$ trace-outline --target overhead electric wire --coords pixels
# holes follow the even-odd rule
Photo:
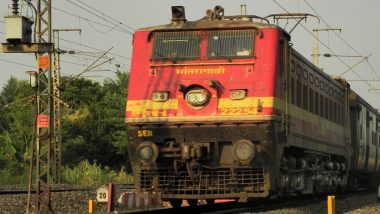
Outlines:
[[[52,7],[53,9],[61,12],[75,17],[81,19],[85,20],[85,21],[93,23],[99,25],[112,29],[116,30],[120,32],[125,33],[129,35],[131,35],[130,32],[113,27],[115,26],[110,26],[105,24],[94,21],[90,19],[85,18],[69,12],[58,8]]]
[[[109,28],[114,28],[114,26],[110,26],[93,20],[86,18],[80,16],[70,12],[57,8],[52,6],[52,9],[56,10],[63,13],[76,17],[80,19],[82,19],[88,22],[92,22],[92,23],[96,24]],[[115,29],[116,30],[120,32],[127,33],[125,34],[131,35],[131,32],[127,31],[129,30]],[[35,2],[37,2],[37,0],[32,0]]]
[[[110,28],[113,28],[113,26],[109,26],[92,20],[85,18],[69,12],[62,10],[58,8],[52,7],[52,8],[56,10],[67,14],[78,18],[83,19],[87,21]],[[67,39],[61,38],[59,39],[67,42],[70,43],[95,50],[99,51],[103,53],[105,51],[103,50],[92,47],[91,46],[75,42]],[[111,55],[115,56],[129,60],[132,58],[126,57],[118,54],[112,53],[108,53]],[[120,32],[127,33],[128,35],[132,34],[128,31],[123,31],[118,29],[114,29],[117,30]],[[126,65],[125,64],[118,61],[114,59],[113,61],[119,62],[117,63]],[[34,0],[35,2],[37,1],[35,0]],[[111,23],[111,24],[115,25],[112,23]],[[126,66],[128,66],[127,64]]]
[[[0,61],[2,61],[10,63],[19,65],[31,68],[35,68],[37,67],[25,64],[12,61],[8,60],[0,59]]]
[[[87,4],[82,2],[79,0],[77,0],[77,1],[86,6],[99,13],[108,18],[109,18],[114,21],[118,23],[119,24],[123,25],[132,30],[136,30],[130,26],[125,24],[120,21],[113,18],[107,15],[93,7]]]
[[[61,45],[60,47],[61,51],[62,49],[68,51],[74,51],[74,54],[68,53],[70,54],[63,54],[61,55],[67,56],[74,57],[79,59],[92,60],[91,58],[96,58],[105,51],[102,52],[100,51],[96,54],[91,55],[91,52],[88,52],[76,49],[70,47],[63,46]],[[113,59],[109,64],[116,66],[119,65],[122,67],[130,68],[130,65],[126,64],[125,63],[115,59]],[[108,57],[104,57],[102,58],[109,59],[109,57]],[[131,61],[126,61],[129,62]],[[80,56],[77,56],[78,55]],[[84,57],[81,57],[82,56]]]
[[[103,17],[102,17],[95,13],[83,7],[82,6],[75,3],[70,0],[65,0],[72,4],[85,11],[105,21],[113,25],[117,25],[116,24],[110,21]],[[130,32],[130,31],[126,29],[121,27],[122,26],[119,26],[117,27],[127,32],[132,35],[133,35],[133,32]]]
[[[339,34],[335,31],[333,31],[343,42],[357,54],[360,56],[363,56],[360,52],[353,47]],[[332,28],[331,27],[323,18],[314,8],[314,7],[310,5],[307,1],[308,0],[304,0],[304,1],[314,12],[317,16],[321,18],[322,21],[326,24],[328,28]],[[375,70],[368,60],[368,58],[367,57],[367,62],[369,65],[373,73],[380,79],[380,77],[378,73]]]
[[[73,41],[61,38],[60,39],[60,40],[74,44],[85,47],[91,49],[103,52],[105,51],[97,48],[96,48],[86,45],[80,43],[74,42]],[[121,58],[125,58],[126,59],[131,60],[131,58],[127,57],[117,54],[113,53],[108,53],[111,55],[117,56]]]
[[[337,56],[338,60],[340,61],[360,79],[369,86],[369,88],[374,90],[374,88],[359,75],[340,57]],[[338,55],[333,51],[324,43],[311,32],[301,23],[300,24],[310,35],[316,39],[325,47],[334,55]],[[287,13],[290,14],[288,10],[285,8],[279,3],[275,0],[271,0],[275,3]],[[380,93],[375,91],[379,96],[380,94]],[[340,74],[339,76],[341,76]]]

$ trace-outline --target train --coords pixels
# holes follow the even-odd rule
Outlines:
[[[380,113],[350,88],[350,84],[344,78],[328,75],[293,48],[290,34],[278,25],[269,23],[266,19],[252,15],[225,16],[221,5],[206,11],[206,16],[196,21],[187,21],[183,6],[173,6],[171,23],[138,29],[134,34],[130,76],[125,117],[128,134],[128,150],[137,192],[143,193],[157,193],[162,200],[170,202],[172,206],[179,207],[184,199],[191,205],[196,205],[200,198],[211,204],[218,199],[234,199],[242,203],[252,199],[339,192],[378,184],[380,168]]]

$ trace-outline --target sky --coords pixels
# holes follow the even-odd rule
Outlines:
[[[302,21],[291,34],[293,47],[311,61],[313,40],[312,29],[340,28],[342,32],[334,31],[320,31],[319,36],[319,44],[320,54],[329,53],[334,57],[319,57],[319,65],[327,74],[337,76],[341,75],[350,82],[351,88],[377,109],[380,109],[380,44],[379,40],[380,30],[378,22],[380,15],[378,11],[380,4],[380,0],[367,0],[363,1],[351,0],[227,0],[111,0],[52,0],[52,23],[53,29],[81,29],[81,32],[60,32],[60,50],[74,50],[76,54],[61,54],[61,75],[76,75],[80,73],[103,53],[112,48],[106,56],[113,59],[110,63],[106,63],[81,76],[101,82],[106,78],[114,78],[116,70],[129,71],[132,48],[133,31],[139,28],[169,23],[171,18],[171,6],[176,5],[185,6],[187,20],[191,21],[203,18],[207,9],[212,9],[217,5],[224,7],[225,15],[240,15],[241,4],[245,4],[247,8],[247,14],[265,17],[270,14],[281,13],[309,13],[320,17],[320,23],[316,18],[309,17],[306,22]],[[10,54],[0,53],[0,91],[11,76],[21,79],[28,79],[26,71],[36,70],[34,54]],[[0,0],[0,43],[5,42],[5,26],[3,17],[11,13],[11,0]],[[279,25],[289,30],[295,25],[294,19],[288,22],[280,21]],[[23,5],[22,14],[30,17],[35,15],[31,9]],[[30,1],[35,4],[36,0]]]

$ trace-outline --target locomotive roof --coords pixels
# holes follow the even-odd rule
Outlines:
[[[288,35],[288,33],[277,25],[258,22],[254,22],[247,20],[233,20],[229,19],[215,20],[209,20],[205,18],[198,20],[194,21],[178,22],[173,22],[168,24],[148,27],[138,29],[135,31],[160,31],[183,30],[204,30],[211,29],[242,28],[279,28]]]

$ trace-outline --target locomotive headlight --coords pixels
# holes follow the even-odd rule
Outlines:
[[[157,159],[158,155],[158,147],[153,143],[149,141],[146,141],[139,144],[136,149],[136,155],[139,160],[144,163],[152,163]]]
[[[194,107],[198,107],[204,105],[208,100],[208,93],[206,90],[202,89],[195,89],[187,92],[185,98],[189,105],[193,106]]]
[[[247,94],[247,90],[245,89],[233,89],[235,90],[230,90],[230,98],[234,100],[240,100],[246,98]]]
[[[152,100],[158,102],[163,102],[168,100],[169,96],[169,92],[167,91],[157,91],[153,92],[152,96]]]
[[[233,154],[235,158],[241,161],[247,161],[252,160],[255,155],[255,148],[252,142],[248,140],[240,140],[234,144],[233,147]]]

